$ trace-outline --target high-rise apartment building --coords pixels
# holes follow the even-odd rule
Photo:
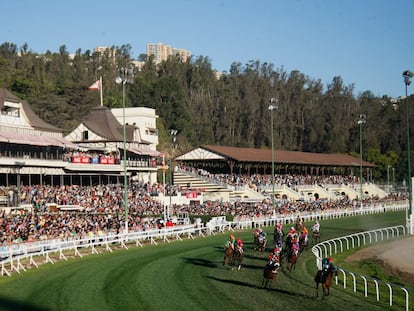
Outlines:
[[[153,55],[155,64],[159,64],[159,63],[168,59],[168,57],[173,56],[178,56],[180,57],[182,61],[186,61],[187,59],[191,57],[191,52],[184,49],[180,49],[172,47],[168,45],[164,45],[163,43],[159,43],[155,44],[147,44],[146,52],[147,56]]]

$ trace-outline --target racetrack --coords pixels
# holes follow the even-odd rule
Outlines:
[[[269,253],[261,253],[253,250],[252,237],[252,230],[237,232],[235,236],[241,236],[245,242],[245,255],[242,269],[239,271],[223,266],[223,246],[228,234],[220,234],[208,237],[129,249],[72,259],[54,264],[46,264],[18,275],[0,278],[0,310],[147,310],[265,310],[269,309],[286,310],[348,310],[384,310],[384,304],[377,303],[374,298],[365,298],[361,295],[344,290],[339,286],[334,286],[330,296],[324,299],[316,298],[313,278],[316,272],[315,259],[309,249],[299,258],[295,271],[288,273],[284,265],[271,289],[265,289],[261,286],[263,269]],[[358,231],[401,224],[404,219],[404,213],[387,213],[387,215],[372,215],[325,221],[321,222],[323,239]],[[402,310],[400,306],[394,310]],[[271,233],[271,227],[266,232]]]
[[[414,289],[414,237],[410,236],[402,239],[379,245],[373,246],[360,250],[346,258],[345,262],[351,262],[360,261],[366,259],[370,259],[379,263],[387,272],[387,273],[405,281]]]

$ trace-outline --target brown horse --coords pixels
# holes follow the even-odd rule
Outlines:
[[[225,246],[224,261],[223,266],[227,266],[231,264],[233,259],[233,247],[230,243],[226,248]]]
[[[295,228],[298,233],[301,232],[304,227],[304,224],[302,219],[297,219],[295,226]]]
[[[263,278],[262,285],[265,289],[269,284],[269,288],[275,279],[276,279],[279,268],[279,263],[275,264],[277,265],[273,265],[267,264],[264,269],[263,274]]]
[[[292,270],[295,270],[296,262],[297,262],[298,254],[295,252],[293,252],[291,251],[288,256],[288,261],[287,268],[289,272],[292,272]]]
[[[305,249],[306,247],[307,249],[308,241],[307,237],[303,234],[301,234],[299,238],[299,243],[300,247],[299,249],[301,254]]]
[[[233,253],[232,258],[231,264],[235,266],[237,266],[238,270],[242,269],[241,268],[241,264],[243,259],[243,255],[244,255],[243,251],[240,251],[236,249]]]
[[[316,296],[318,297],[319,282],[321,284],[323,292],[323,297],[328,295],[330,294],[330,290],[329,290],[332,285],[332,280],[334,275],[337,276],[339,272],[335,271],[329,270],[328,271],[318,270],[318,271],[314,279],[316,283]]]
[[[320,242],[320,232],[318,231],[313,231],[312,234],[313,243],[314,245]]]

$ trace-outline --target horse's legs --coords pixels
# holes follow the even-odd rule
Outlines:
[[[323,293],[323,297],[326,296],[328,296],[330,293],[329,288],[330,287],[325,284],[322,284]]]
[[[316,297],[318,297],[318,294],[319,282],[316,282]]]

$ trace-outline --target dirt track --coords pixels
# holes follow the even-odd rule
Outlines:
[[[414,237],[409,237],[401,240],[391,242],[381,245],[368,247],[357,252],[346,258],[345,262],[355,261],[368,258],[374,260],[382,265],[387,270],[389,274],[397,277],[407,282],[414,287]]]

